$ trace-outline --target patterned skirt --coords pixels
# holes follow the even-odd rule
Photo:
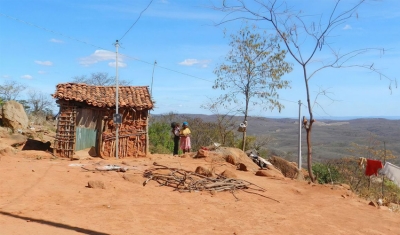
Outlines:
[[[189,136],[185,137],[181,137],[180,140],[180,149],[184,150],[191,149],[191,141]]]

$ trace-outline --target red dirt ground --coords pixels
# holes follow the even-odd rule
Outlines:
[[[302,181],[255,176],[253,171],[239,171],[228,163],[218,165],[215,170],[218,174],[228,168],[240,178],[251,182],[266,189],[262,196],[239,191],[235,193],[237,201],[231,192],[220,192],[213,194],[206,192],[178,193],[170,187],[160,186],[155,181],[151,181],[144,187],[142,172],[152,166],[153,161],[171,167],[182,168],[193,171],[199,166],[211,166],[204,159],[182,158],[165,155],[153,155],[149,158],[104,160],[96,158],[85,157],[81,160],[72,161],[63,159],[54,159],[48,152],[28,151],[7,152],[0,157],[0,234],[9,235],[36,234],[40,235],[85,234],[103,235],[142,234],[254,234],[327,234],[366,235],[370,234],[391,235],[400,234],[400,213],[391,211],[386,207],[379,208],[369,205],[367,201],[359,198],[350,191],[340,186],[310,184]],[[127,172],[107,171],[87,171],[80,167],[92,168],[97,164],[114,164],[131,167]],[[86,187],[91,180],[98,180],[104,183],[106,189],[90,188]]]

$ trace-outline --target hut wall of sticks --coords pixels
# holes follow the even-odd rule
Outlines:
[[[73,158],[75,152],[83,149],[90,148],[91,155],[107,158],[116,156],[116,147],[117,125],[114,121],[113,117],[116,112],[116,87],[108,86],[94,86],[78,83],[64,83],[57,85],[56,91],[52,96],[57,99],[56,102],[60,107],[58,118],[55,142],[53,148],[53,154],[58,157]],[[148,123],[149,111],[154,107],[147,86],[120,86],[118,91],[118,112],[121,116],[121,122],[118,126],[118,158],[137,157],[145,157],[148,153]]]

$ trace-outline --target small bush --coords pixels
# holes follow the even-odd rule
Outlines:
[[[340,181],[340,174],[337,169],[333,166],[326,164],[321,163],[317,163],[312,166],[312,168],[313,172],[317,179],[318,183],[322,184],[331,183],[336,183]]]

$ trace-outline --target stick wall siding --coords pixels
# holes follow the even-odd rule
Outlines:
[[[54,146],[54,156],[72,158],[76,151],[88,148],[92,148],[91,153],[95,152],[95,156],[103,158],[114,158],[116,155],[116,126],[113,120],[113,116],[115,113],[115,109],[94,107],[74,101],[59,101],[60,110]],[[148,139],[147,126],[148,110],[136,110],[133,108],[119,108],[119,112],[122,116],[122,124],[120,124],[118,133],[119,137],[118,158],[139,157],[145,157],[148,152]]]
[[[60,110],[54,147],[54,152],[55,156],[73,158],[75,151],[83,149],[90,148],[90,152],[99,157],[106,158],[112,158],[116,156],[116,148],[118,150],[118,158],[133,157],[140,157],[148,155],[148,113],[154,106],[149,90],[148,86],[118,86],[118,103],[116,102],[117,94],[116,96],[117,86],[97,86],[80,83],[61,83],[56,86],[56,91],[52,95],[60,106]],[[116,126],[113,121],[113,116],[116,112],[116,104],[118,104],[118,113],[122,115],[122,124],[119,124],[118,131],[118,141],[116,141]],[[118,148],[115,143],[118,142]]]

